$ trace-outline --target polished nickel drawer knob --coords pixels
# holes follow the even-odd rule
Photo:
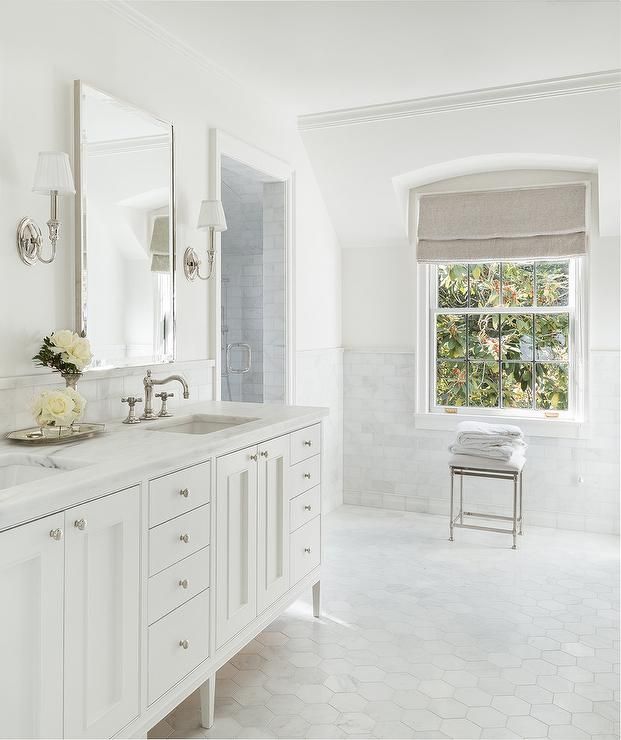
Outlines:
[[[267,458],[268,456],[268,451],[261,451],[260,454],[262,457]]]
[[[75,521],[73,526],[80,530],[83,531],[87,528],[87,523],[86,519],[82,518]]]
[[[304,547],[304,552],[308,554],[312,553],[311,552],[311,548],[310,547],[306,547],[305,549]]]
[[[250,460],[255,461],[259,460],[258,459],[258,455],[256,454],[252,454],[254,455],[250,455]]]
[[[310,480],[311,478],[311,474],[309,473],[304,473],[303,477],[306,479]]]
[[[187,542],[188,544],[190,539],[188,534],[182,534],[184,535],[180,535],[180,541],[181,541],[187,544]]]
[[[187,589],[189,585],[189,581],[187,579],[183,579],[179,581],[179,586],[185,589]]]
[[[312,441],[310,440],[306,440],[303,442],[304,446],[311,447],[312,447]]]
[[[189,494],[189,490],[188,488],[184,488],[179,491],[180,496],[185,497],[183,498],[188,498]]]
[[[50,531],[49,536],[53,539],[57,541],[61,540],[63,535],[63,531],[59,528],[55,528]]]
[[[182,640],[180,641],[179,642],[179,646],[186,650],[189,648],[189,641],[187,640]]]
[[[309,511],[310,512],[312,508],[311,505],[305,505],[304,508],[305,511]]]

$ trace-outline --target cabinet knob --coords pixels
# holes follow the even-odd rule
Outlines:
[[[256,454],[252,454],[248,457],[250,457],[250,460],[255,461],[259,460],[258,459],[258,455]]]
[[[185,497],[183,498],[188,498],[189,494],[189,490],[188,488],[184,488],[179,491],[180,496]]]
[[[187,650],[189,647],[189,641],[187,640],[180,640],[179,642],[179,646]]]
[[[185,589],[187,589],[189,585],[189,581],[187,579],[183,579],[179,581],[179,586]]]
[[[310,547],[306,547],[305,549],[304,547],[304,552],[308,554],[312,553],[311,552],[311,548]]]
[[[262,457],[267,458],[268,456],[268,451],[261,451],[260,454]]]
[[[311,478],[311,474],[309,473],[304,473],[303,476],[306,479],[310,480]]]
[[[304,508],[305,511],[311,511],[312,507],[311,505],[305,505]]]
[[[79,519],[74,521],[74,527],[75,527],[80,530],[83,531],[85,530],[87,526],[87,522],[85,518],[81,518]]]
[[[188,534],[187,533],[185,534],[180,535],[180,541],[181,541],[187,544],[187,542],[188,544],[190,539]]]
[[[306,440],[303,442],[304,446],[311,447],[312,447],[312,440]]]
[[[50,531],[49,536],[53,539],[57,541],[61,540],[63,535],[63,531],[59,528],[55,528]]]

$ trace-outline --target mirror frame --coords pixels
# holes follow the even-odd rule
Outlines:
[[[84,181],[84,165],[81,148],[82,114],[82,95],[85,86],[119,101],[125,106],[143,115],[146,114],[170,128],[171,140],[170,165],[170,214],[172,249],[172,324],[173,328],[172,355],[170,360],[152,360],[146,365],[159,365],[175,363],[177,355],[177,301],[176,226],[175,149],[175,133],[174,124],[88,83],[78,79],[74,81],[74,148],[75,198],[75,262],[74,266],[75,310],[75,330],[83,336],[87,335],[88,315],[84,283],[84,252],[87,247],[85,236],[86,217]],[[115,368],[143,367],[144,363],[135,364],[114,365]],[[91,371],[100,369],[95,367],[86,369]]]

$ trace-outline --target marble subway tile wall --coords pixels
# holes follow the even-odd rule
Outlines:
[[[413,353],[345,350],[344,358],[344,503],[439,514],[448,515],[449,481],[447,463],[447,449],[454,432],[415,428],[415,358]],[[577,438],[527,436],[528,447],[525,474],[525,524],[617,534],[619,526],[619,352],[593,351],[590,355],[588,417]],[[496,481],[469,481],[464,485],[469,505],[481,505],[495,513],[507,513],[512,497],[509,489],[504,494]]]
[[[120,421],[127,416],[128,404],[122,404],[120,398],[130,395],[143,397],[143,380],[147,367],[87,371],[79,382],[78,390],[87,401],[84,419],[88,421]],[[34,425],[31,409],[33,399],[41,391],[55,387],[61,388],[66,385],[60,375],[50,371],[34,375],[12,378],[0,378],[0,434]],[[180,385],[174,382],[166,389],[176,394],[167,402],[170,408],[182,414],[184,404],[212,399],[213,368],[215,364],[210,360],[169,363],[150,366],[155,377],[165,377],[173,373],[184,375],[189,385],[190,399],[184,401]],[[154,409],[159,410],[159,399],[154,399]],[[142,414],[143,403],[136,406]]]
[[[327,348],[301,351],[296,352],[296,383],[295,404],[328,407],[330,411],[323,424],[323,444],[321,481],[322,509],[324,514],[343,504],[343,348]]]

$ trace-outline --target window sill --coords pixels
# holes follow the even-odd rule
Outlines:
[[[583,424],[575,420],[515,417],[509,416],[495,417],[487,415],[437,413],[428,412],[424,413],[414,413],[415,427],[421,429],[444,431],[454,431],[458,423],[468,421],[500,424],[505,423],[519,426],[527,437],[580,438]]]

